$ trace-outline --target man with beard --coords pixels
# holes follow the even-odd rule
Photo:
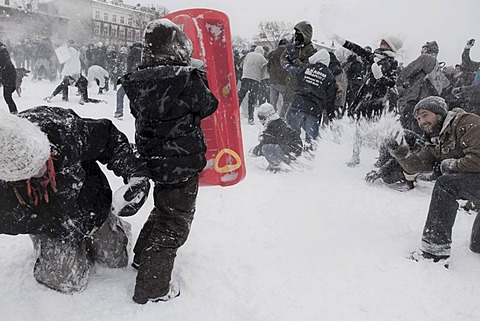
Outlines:
[[[413,112],[420,128],[424,131],[428,142],[418,153],[412,153],[409,148],[403,141],[403,137],[399,138],[390,145],[391,153],[407,173],[412,174],[422,172],[431,171],[438,166],[442,175],[435,182],[427,218],[423,231],[421,248],[411,254],[410,259],[417,261],[424,260],[442,263],[447,269],[451,250],[452,236],[452,230],[456,217],[458,206],[457,199],[480,201],[480,116],[466,112],[460,108],[456,108],[448,112],[446,101],[442,97],[429,96],[419,101],[414,108]],[[480,219],[478,215],[473,225],[470,244],[470,248],[473,252],[480,253]],[[400,145],[395,142],[400,140]]]

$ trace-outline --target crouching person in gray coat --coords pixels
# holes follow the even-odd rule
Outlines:
[[[36,280],[50,288],[68,294],[82,291],[86,288],[91,265],[95,263],[112,268],[125,267],[128,262],[128,246],[130,226],[116,215],[131,215],[138,211],[147,197],[150,186],[142,163],[135,156],[126,137],[107,119],[83,119],[69,109],[42,106],[23,111],[17,116],[7,114],[0,116],[0,233],[9,235],[28,234],[32,239],[37,256],[33,273]],[[104,165],[116,175],[122,177],[126,185],[118,190],[112,213],[112,192],[109,183],[98,162]]]

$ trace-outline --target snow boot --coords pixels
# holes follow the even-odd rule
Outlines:
[[[407,258],[408,259],[418,262],[429,262],[443,265],[444,267],[448,269],[449,267],[449,262],[450,256],[448,255],[436,255],[425,252],[421,250],[418,250],[411,253],[410,254]]]

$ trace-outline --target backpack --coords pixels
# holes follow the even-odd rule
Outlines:
[[[444,89],[448,87],[450,85],[450,81],[448,79],[444,74],[442,70],[444,63],[439,63],[437,60],[435,67],[432,72],[426,75],[424,79],[430,84],[433,88],[437,95],[440,95]]]

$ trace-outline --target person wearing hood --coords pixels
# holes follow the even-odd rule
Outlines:
[[[259,138],[259,144],[252,149],[252,155],[257,156],[264,156],[268,163],[267,171],[277,172],[281,170],[282,163],[287,165],[296,159],[301,155],[303,144],[299,133],[291,128],[276,112],[273,106],[269,103],[264,103],[258,108],[257,116],[260,122],[265,127]]]
[[[209,89],[205,77],[205,73],[192,65],[192,43],[180,27],[168,19],[158,19],[149,22],[144,32],[144,49],[141,64],[136,71],[124,75],[119,81],[130,101],[130,110],[135,119],[135,139],[139,156],[146,161],[150,176],[155,185],[153,195],[154,207],[141,230],[134,248],[133,266],[138,269],[133,299],[137,304],[144,304],[148,302],[166,301],[176,297],[180,294],[178,283],[170,281],[177,251],[187,239],[194,216],[200,173],[206,165],[206,143],[203,132],[200,126],[201,120],[215,112],[219,102]]]
[[[432,262],[440,262],[448,268],[448,260],[450,256],[452,239],[452,231],[459,205],[457,199],[468,200],[476,202],[480,201],[480,116],[466,112],[458,107],[448,112],[446,101],[442,98],[437,96],[430,96],[419,101],[415,106],[413,112],[420,128],[423,130],[428,141],[420,151],[412,152],[401,136],[392,141],[389,147],[391,153],[399,163],[407,174],[413,174],[432,171],[439,167],[440,176],[436,179],[422,236],[421,248],[411,254],[409,258],[416,261],[425,260]],[[469,250],[480,254],[480,216],[477,216],[473,224]]]
[[[136,158],[126,136],[115,127],[110,120],[81,118],[73,110],[59,107],[40,106],[25,110],[16,115],[0,115],[0,234],[15,235],[30,235],[36,254],[33,275],[38,282],[61,293],[71,294],[83,291],[86,287],[93,263],[110,268],[127,267],[130,225],[118,217],[132,215],[140,209],[147,198],[150,187],[145,164]],[[100,162],[117,177],[122,177],[125,184],[112,196],[112,190]]]
[[[86,103],[98,103],[103,102],[102,100],[92,99],[94,98],[89,98],[88,93],[88,80],[82,75],[78,73],[73,73],[73,74],[65,76],[62,81],[55,89],[50,96],[44,98],[45,101],[50,102],[55,96],[61,92],[63,101],[68,102],[69,100],[69,86],[73,86],[77,87],[79,94],[80,92],[80,97],[79,104],[83,105]]]
[[[335,34],[333,39],[345,48],[350,50],[359,56],[365,64],[366,72],[362,83],[359,89],[355,94],[355,98],[348,107],[346,114],[356,120],[364,119],[368,121],[373,121],[379,118],[389,103],[388,99],[391,89],[395,87],[397,80],[397,76],[398,62],[395,58],[397,53],[401,48],[403,44],[401,40],[393,36],[387,36],[382,38],[380,42],[379,47],[372,52],[362,47]],[[354,136],[354,142],[352,159],[346,163],[351,167],[360,164],[360,154],[362,143],[362,137],[357,126]]]
[[[439,52],[439,47],[436,41],[429,41],[422,46],[420,56],[403,68],[398,77],[397,86],[399,93],[399,97],[397,105],[401,118],[402,126],[405,128],[421,134],[421,130],[418,126],[413,113],[414,106],[422,99],[429,96],[440,96],[441,92],[438,91],[428,76],[440,67],[437,60],[437,56]]]
[[[256,46],[254,51],[247,54],[243,61],[241,86],[238,93],[239,105],[241,105],[247,93],[248,93],[248,123],[253,126],[254,123],[254,103],[258,100],[261,88],[260,85],[264,71],[268,63],[264,55],[264,49],[260,46]]]
[[[386,99],[389,89],[395,86],[397,79],[397,73],[398,63],[395,58],[397,53],[401,48],[403,44],[401,40],[393,36],[383,37],[377,49],[372,52],[368,51],[362,47],[337,35],[333,35],[333,39],[345,48],[350,50],[359,56],[368,65],[368,69],[363,82],[360,88],[356,94],[356,98],[349,107],[348,115],[357,119],[364,118],[369,120],[380,116],[388,103]]]
[[[286,120],[289,125],[300,134],[302,127],[305,132],[305,149],[311,151],[315,149],[315,142],[319,133],[319,125],[321,121],[323,112],[326,111],[330,121],[334,118],[335,107],[334,104],[337,90],[337,86],[335,78],[328,67],[330,60],[330,55],[326,49],[322,49],[307,59],[310,61],[303,68],[298,70],[298,78],[297,85],[292,103],[286,114]]]
[[[5,46],[1,41],[0,43],[0,79],[3,86],[3,96],[6,103],[9,109],[10,113],[15,114],[18,112],[17,107],[12,97],[13,92],[15,91],[16,85],[16,71],[14,66],[11,60],[10,55]]]
[[[293,100],[298,81],[297,74],[297,70],[305,66],[308,62],[309,57],[316,53],[317,51],[312,42],[313,32],[313,28],[309,21],[301,21],[294,26],[294,36],[291,42],[286,44],[285,49],[281,56],[280,61],[281,66],[290,74],[287,77],[285,95],[283,96],[284,108],[280,115],[281,117],[283,112],[287,113],[290,106]]]

